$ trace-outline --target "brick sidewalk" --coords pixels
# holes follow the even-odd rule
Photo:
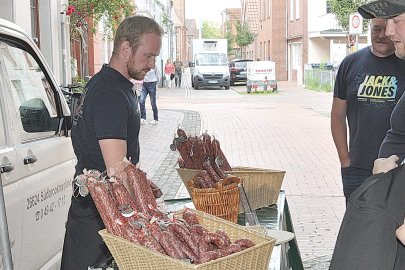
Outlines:
[[[268,96],[250,96],[233,91],[215,90],[191,91],[191,96],[184,96],[184,89],[159,89],[158,105],[160,114],[158,125],[142,125],[140,140],[141,144],[141,166],[162,189],[166,199],[187,195],[175,170],[178,154],[169,150],[173,135],[179,124],[192,134],[199,134],[201,130],[207,130],[211,134],[216,134],[232,166],[247,166],[286,170],[283,188],[286,192],[297,240],[306,269],[316,270],[327,269],[344,211],[344,200],[341,189],[341,182],[339,172],[339,163],[330,132],[330,121],[329,114],[332,97],[331,93],[320,93],[309,91],[287,84],[279,83],[279,94]]]

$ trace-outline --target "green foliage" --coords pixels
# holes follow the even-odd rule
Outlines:
[[[158,0],[155,0],[155,3],[158,5],[162,12],[162,22],[164,30],[167,31],[170,29],[172,22],[169,16],[169,12],[167,11],[165,6]]]
[[[314,78],[307,78],[305,81],[305,88],[311,90],[326,92],[330,92],[332,91],[331,84],[329,83],[321,83],[318,79]]]
[[[72,37],[77,37],[86,29],[86,18],[93,18],[95,27],[102,18],[105,18],[105,27],[104,32],[107,36],[112,37],[116,28],[117,28],[122,19],[132,14],[135,10],[134,2],[131,0],[69,0],[69,4],[65,11],[66,15],[70,17],[70,29]],[[92,28],[93,32],[95,32],[95,28]]]
[[[349,18],[350,14],[357,12],[358,7],[363,4],[367,2],[367,0],[328,0],[332,11],[336,16],[337,19],[343,30],[348,31],[349,29]],[[363,29],[365,29],[368,23],[368,20],[363,20]]]
[[[228,55],[229,55],[233,54],[233,50],[232,45],[234,43],[235,37],[232,33],[230,22],[226,22],[226,26],[227,32],[226,30],[225,38],[227,39],[228,51]]]
[[[253,34],[250,30],[248,25],[245,23],[243,23],[237,22],[236,27],[237,33],[235,39],[236,44],[242,49],[243,48],[253,43],[254,39],[254,35]]]
[[[223,38],[221,31],[219,27],[213,23],[208,21],[203,21],[202,30],[201,28],[202,34],[202,38],[205,39],[216,39]]]

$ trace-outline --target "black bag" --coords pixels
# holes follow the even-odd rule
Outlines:
[[[173,72],[170,76],[170,80],[173,80],[175,76],[175,74]]]

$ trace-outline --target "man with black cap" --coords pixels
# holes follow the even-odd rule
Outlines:
[[[357,269],[371,270],[388,269],[401,270],[405,269],[405,228],[403,224],[405,213],[405,198],[404,194],[405,188],[405,166],[398,166],[402,161],[405,155],[405,100],[403,96],[393,111],[391,118],[391,128],[387,133],[379,152],[380,158],[375,161],[373,170],[374,176],[370,177],[352,194],[341,226],[329,270]],[[405,0],[379,0],[360,6],[358,10],[363,17],[368,19],[377,18],[387,19],[385,34],[393,40],[396,49],[395,54],[400,58],[405,60]],[[395,232],[401,242],[397,241],[394,236]],[[380,173],[389,171],[388,173],[380,174]]]

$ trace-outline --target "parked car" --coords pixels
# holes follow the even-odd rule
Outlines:
[[[0,19],[0,177],[4,199],[0,201],[1,206],[5,206],[8,227],[5,219],[1,216],[1,236],[9,235],[9,241],[1,241],[2,249],[2,262],[12,260],[14,270],[40,270],[59,269],[67,216],[72,190],[72,183],[76,160],[68,133],[71,125],[71,120],[69,106],[51,71],[39,49],[22,28],[10,22]],[[5,211],[0,211],[2,216]]]
[[[230,74],[230,85],[234,85],[237,82],[242,82],[246,83],[247,79],[247,62],[251,62],[254,60],[246,59],[236,59],[229,62]]]

